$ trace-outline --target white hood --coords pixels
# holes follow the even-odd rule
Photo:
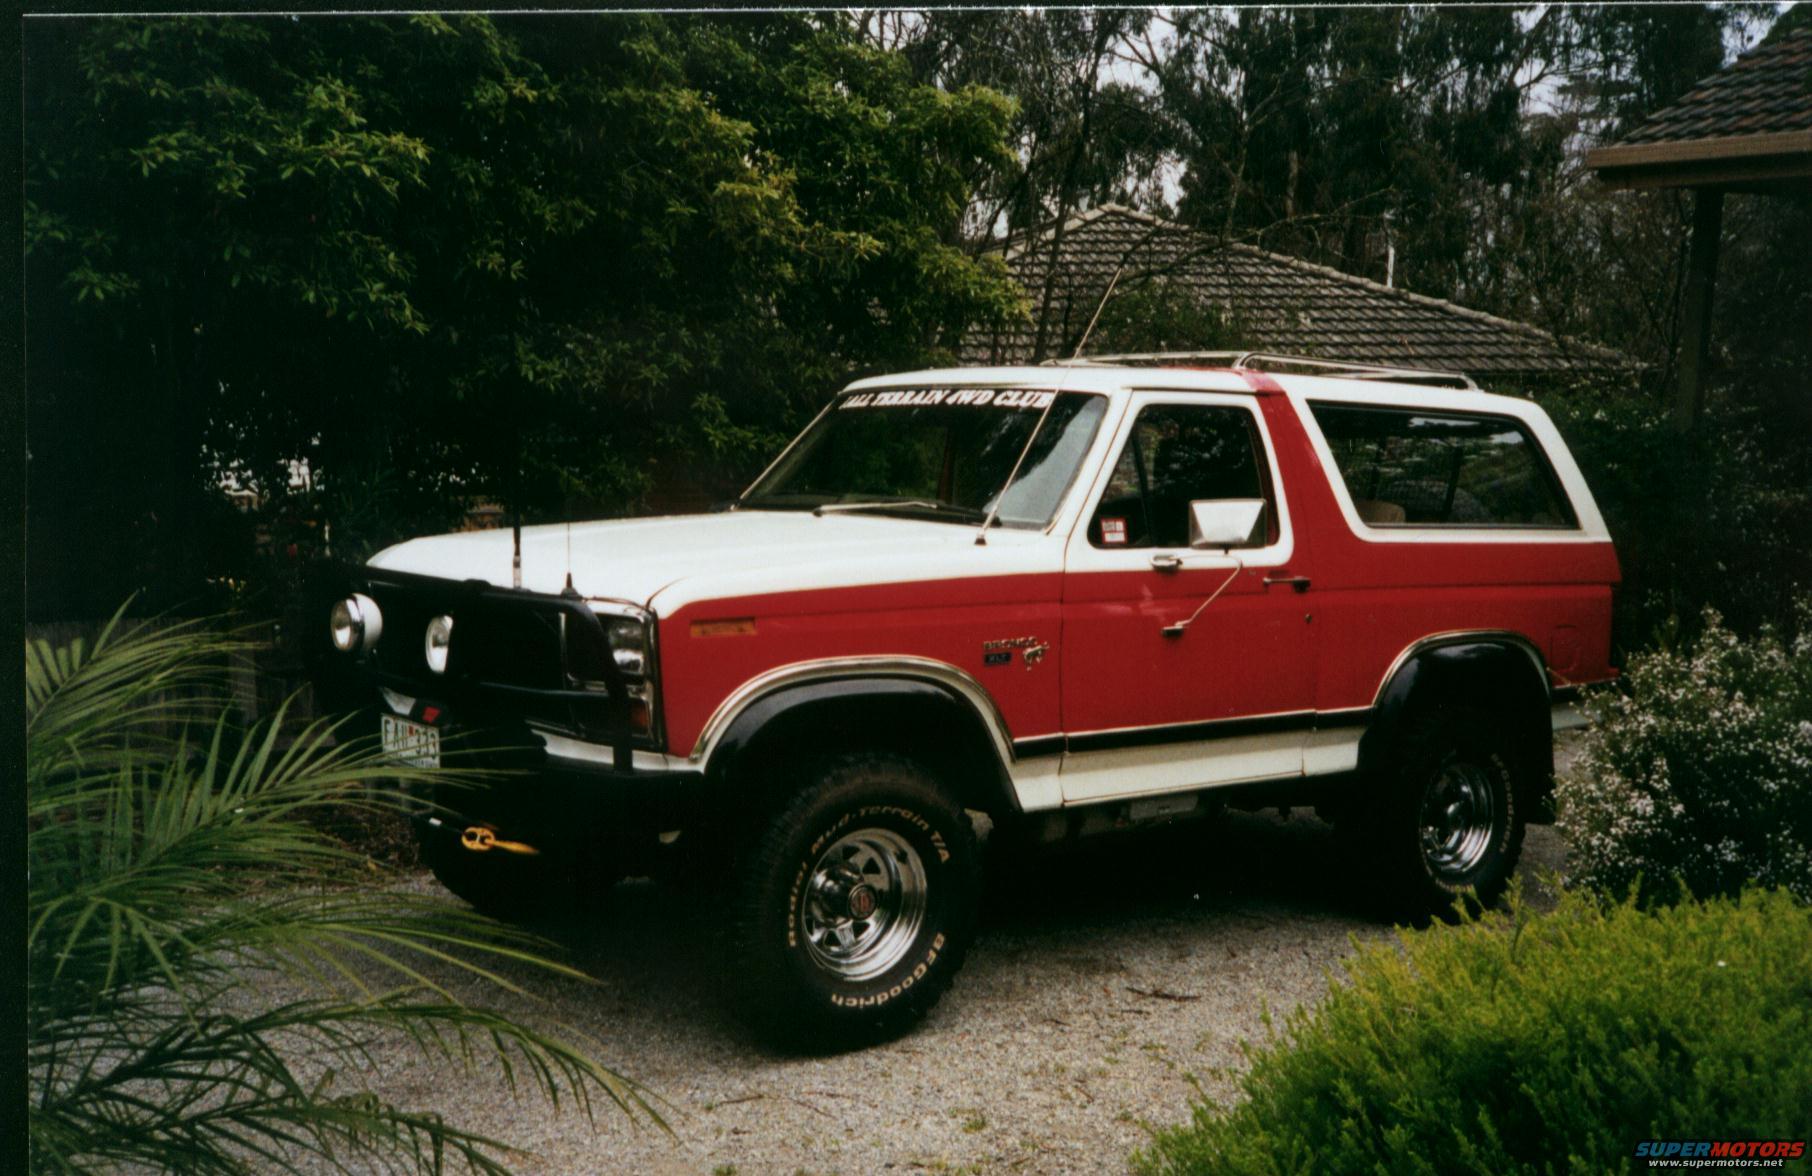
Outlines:
[[[1054,570],[1061,564],[1057,541],[1042,533],[992,528],[987,546],[976,546],[976,526],[884,516],[748,510],[723,513],[575,523],[522,528],[522,589],[544,593],[561,592],[570,569],[574,586],[583,596],[633,601],[667,613],[695,600],[856,585]],[[500,587],[512,586],[512,531],[505,528],[416,538],[386,549],[370,559],[373,567],[455,580],[480,579]]]

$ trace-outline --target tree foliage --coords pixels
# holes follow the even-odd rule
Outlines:
[[[825,392],[853,373],[947,359],[966,328],[1044,313],[1064,264],[1062,232],[1035,245],[1056,254],[1049,288],[1019,291],[990,254],[1009,235],[1112,199],[1175,216],[1219,238],[1249,241],[1623,351],[1647,365],[1641,396],[1660,399],[1677,368],[1691,199],[1683,193],[1606,191],[1583,156],[1679,95],[1777,17],[1768,3],[1692,6],[966,11],[700,17],[594,16],[115,20],[33,24],[27,41],[27,276],[34,612],[94,615],[126,585],[243,579],[254,544],[322,548],[353,557],[402,534],[452,525],[479,495],[544,517],[706,501],[734,488]],[[1812,201],[1731,195],[1716,312],[1713,403],[1791,426],[1757,433],[1767,470],[1794,468],[1785,442],[1812,422],[1808,322]],[[1131,279],[1103,312],[1109,336],[1167,338],[1217,307],[1170,307]],[[261,519],[225,508],[215,488],[223,465],[268,496]],[[288,462],[300,456],[315,479],[291,495]],[[1713,462],[1722,477],[1747,458],[1734,451]]]
[[[787,16],[741,19],[442,17],[110,20],[35,26],[28,50],[28,280],[36,543],[86,532],[99,548],[38,595],[103,594],[121,563],[146,578],[216,565],[204,523],[218,465],[282,498],[291,459],[306,458],[324,496],[303,513],[327,521],[376,500],[392,507],[335,543],[347,555],[446,515],[477,494],[531,509],[632,506],[665,471],[703,460],[733,478],[789,431],[801,410],[854,371],[926,360],[971,322],[1020,312],[1005,272],[962,251],[957,233],[971,173],[1002,161],[1008,103],[981,88],[940,91],[916,84],[894,57],[860,43],[841,20]],[[100,485],[130,487],[128,508]],[[367,494],[382,470],[392,485]]]

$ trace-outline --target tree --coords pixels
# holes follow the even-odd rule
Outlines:
[[[1054,223],[1050,240],[1032,243],[1054,257],[1041,288],[1027,291],[1037,332],[1033,357],[1043,358],[1058,342],[1048,334],[1067,221],[1077,211],[1112,200],[1161,204],[1161,168],[1167,143],[1154,109],[1154,94],[1123,69],[1129,45],[1152,22],[1151,14],[1134,10],[1054,9],[1036,12],[933,12],[911,26],[881,24],[875,34],[900,42],[921,79],[944,86],[983,86],[1010,94],[1017,101],[1012,136],[1016,151],[1010,165],[979,178],[969,220],[972,246],[982,250],[995,244],[995,232],[1022,233]]]
[[[979,88],[945,94],[915,85],[887,54],[863,47],[843,19],[419,18],[110,20],[33,26],[28,52],[28,268],[35,611],[91,612],[128,582],[193,594],[202,575],[244,575],[246,535],[224,543],[216,471],[228,466],[281,504],[271,514],[332,527],[334,550],[348,556],[457,515],[472,496],[492,496],[528,512],[631,507],[668,471],[702,463],[734,478],[792,428],[804,408],[852,371],[929,356],[972,321],[1016,313],[1019,300],[1002,272],[951,247],[970,171],[1002,155],[1007,104]],[[316,481],[307,504],[286,505],[289,462],[304,457]]]
[[[1185,166],[1178,212],[1185,220],[1228,239],[1249,239],[1341,269],[1478,305],[1499,302],[1512,250],[1501,242],[1527,192],[1560,158],[1560,143],[1525,123],[1527,89],[1539,73],[1537,51],[1547,34],[1545,23],[1510,10],[1377,9],[1287,10],[1194,10],[1178,17],[1174,48],[1155,71]]]

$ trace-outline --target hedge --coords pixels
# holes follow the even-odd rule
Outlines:
[[[1189,1124],[1158,1132],[1133,1165],[1146,1173],[1481,1173],[1641,1172],[1636,1145],[1649,1140],[1807,1140],[1812,1128],[1812,912],[1783,891],[1761,891],[1649,911],[1569,895],[1552,914],[1532,914],[1518,902],[1508,913],[1363,946],[1323,1003],[1291,1015],[1283,1034],[1253,1050],[1241,1100],[1229,1109],[1199,1102]],[[1807,1172],[1801,1158],[1787,1162],[1786,1172]]]

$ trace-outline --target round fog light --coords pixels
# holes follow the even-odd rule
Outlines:
[[[428,669],[437,674],[445,673],[447,667],[451,632],[453,627],[453,617],[446,615],[441,615],[433,618],[427,625],[424,642],[424,654]]]
[[[345,654],[373,647],[381,634],[382,625],[381,614],[375,602],[363,594],[356,593],[336,603],[330,611],[330,637],[335,648]]]

